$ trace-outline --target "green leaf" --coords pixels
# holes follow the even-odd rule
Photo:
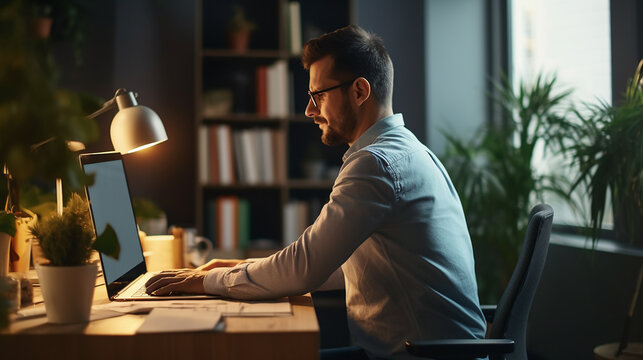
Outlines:
[[[15,221],[15,217],[13,214],[9,213],[2,211],[4,212],[0,212],[0,232],[6,233],[7,234],[13,237],[15,235],[16,229]]]
[[[111,225],[108,223],[105,229],[102,234],[97,237],[92,246],[96,250],[106,255],[118,260],[120,255],[120,245],[116,233]]]

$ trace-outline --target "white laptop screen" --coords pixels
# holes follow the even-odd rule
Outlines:
[[[89,174],[95,174],[94,184],[87,187],[88,196],[95,227],[98,234],[102,233],[108,223],[115,229],[121,249],[119,261],[101,254],[103,270],[107,284],[114,282],[138,265],[144,260],[136,223],[123,164],[121,159],[84,164],[84,173]]]

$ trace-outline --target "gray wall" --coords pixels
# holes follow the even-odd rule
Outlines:
[[[426,61],[424,47],[425,41],[424,0],[407,0],[401,1],[379,0],[356,0],[356,23],[365,29],[375,33],[382,38],[393,62],[395,71],[394,76],[393,110],[404,115],[406,125],[423,143],[426,139],[426,113],[425,109],[426,87],[424,81],[426,66]]]
[[[168,0],[149,0],[133,1],[119,0],[112,2],[84,2],[87,22],[86,37],[83,47],[84,60],[81,66],[76,66],[68,45],[58,45],[56,49],[57,61],[61,69],[61,82],[63,86],[109,100],[120,87],[139,92],[139,102],[155,110],[163,120],[169,138],[167,142],[137,153],[124,155],[132,197],[149,197],[166,212],[170,223],[194,224],[195,163],[194,146],[194,2],[180,2]],[[88,152],[109,151],[113,149],[109,136],[109,126],[117,110],[112,110],[96,119],[100,132],[101,139],[87,148]]]
[[[167,213],[170,224],[194,224],[195,165],[194,86],[194,26],[195,16],[193,3],[164,0],[127,1],[119,0],[116,4],[115,49],[114,56],[115,69],[114,74],[116,86],[134,90],[139,93],[139,102],[155,110],[163,120],[168,136],[168,141],[149,149],[125,156],[133,196],[152,198]]]
[[[605,240],[600,241],[596,250],[584,249],[588,245],[585,239],[553,235],[540,285],[535,297],[529,321],[527,344],[530,359],[539,360],[575,359],[580,360],[590,360],[594,358],[593,350],[596,346],[620,341],[625,318],[630,306],[639,269],[643,262],[643,249],[633,249]],[[639,296],[631,325],[630,342],[643,342],[643,296]]]
[[[428,46],[426,47],[427,69],[426,76],[427,96],[426,109],[428,121],[427,134],[428,144],[437,155],[444,153],[446,143],[443,132],[455,135],[459,138],[469,139],[486,120],[487,112],[487,49],[485,29],[485,2],[477,0],[458,0],[454,1],[426,0],[425,16],[427,20],[426,37]]]

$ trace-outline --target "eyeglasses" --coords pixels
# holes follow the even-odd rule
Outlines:
[[[319,95],[319,94],[333,90],[342,87],[349,85],[350,85],[357,79],[353,79],[353,80],[336,85],[328,88],[312,92],[309,89],[307,92],[313,104],[318,109],[318,105],[315,99],[315,96]]]

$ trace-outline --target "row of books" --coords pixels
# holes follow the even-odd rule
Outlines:
[[[222,196],[213,199],[208,202],[205,207],[205,216],[206,220],[204,230],[205,236],[212,240],[216,248],[226,251],[238,249],[244,249],[248,247],[250,242],[250,202],[246,199],[235,196]]]
[[[279,60],[269,65],[260,65],[255,70],[256,111],[258,116],[277,117],[286,117],[290,113],[292,101],[289,96],[292,92],[292,76],[289,72],[288,65],[286,60]]]
[[[206,220],[204,230],[205,236],[212,240],[216,248],[226,251],[241,249],[247,249],[251,243],[250,231],[251,223],[250,200],[236,196],[220,196],[210,200],[205,207],[205,214]],[[297,240],[307,227],[311,225],[321,210],[321,202],[317,200],[310,201],[292,200],[285,205],[283,211],[283,245],[286,246]]]
[[[219,125],[203,126],[199,127],[199,180],[201,184],[225,185],[242,184],[276,184],[285,182],[285,136],[283,130],[267,128],[256,128],[233,130],[230,125],[221,124]]]

